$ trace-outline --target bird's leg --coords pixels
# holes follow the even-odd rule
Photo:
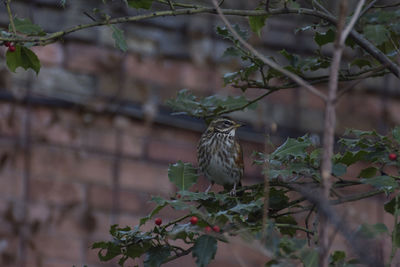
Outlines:
[[[236,196],[236,182],[235,182],[231,191],[230,192],[231,197],[232,196]]]
[[[209,191],[212,187],[214,183],[215,182],[211,182],[207,189],[206,189],[205,193],[208,194]]]

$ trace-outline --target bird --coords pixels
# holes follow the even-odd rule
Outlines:
[[[244,171],[243,154],[241,146],[236,135],[236,130],[242,125],[227,117],[217,117],[211,121],[206,130],[201,136],[197,148],[197,153],[198,165],[201,173],[211,182],[209,187],[204,191],[207,193],[215,183],[223,186],[227,190],[231,189],[230,195],[235,196],[237,186],[241,186],[241,180]]]

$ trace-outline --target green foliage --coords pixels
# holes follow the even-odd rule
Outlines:
[[[321,150],[313,144],[310,137],[306,135],[298,138],[289,138],[280,146],[268,155],[256,153],[256,164],[268,163],[266,171],[269,178],[268,222],[264,226],[265,206],[264,183],[238,188],[237,196],[232,196],[227,192],[216,193],[192,192],[187,190],[196,182],[197,176],[196,171],[191,164],[180,161],[169,166],[168,178],[180,189],[175,196],[168,198],[156,196],[151,199],[157,205],[149,215],[141,219],[140,226],[120,228],[114,225],[110,231],[113,241],[94,243],[93,248],[99,250],[98,255],[103,262],[118,257],[121,266],[129,258],[137,258],[145,255],[144,266],[159,266],[173,258],[190,254],[196,259],[197,266],[206,266],[215,256],[219,242],[230,242],[230,236],[241,236],[244,242],[258,239],[273,256],[265,265],[288,264],[294,260],[302,262],[303,266],[318,266],[318,250],[308,246],[307,238],[298,238],[298,231],[306,231],[309,239],[315,234],[313,229],[302,228],[300,221],[286,211],[309,212],[311,208],[306,199],[297,196],[292,186],[306,184],[310,186],[319,186],[320,176]],[[383,192],[389,194],[398,188],[397,177],[381,173],[384,166],[393,165],[398,168],[399,162],[387,159],[388,151],[398,151],[399,128],[397,126],[392,132],[392,136],[385,136],[372,131],[348,130],[345,136],[339,139],[340,151],[334,155],[332,175],[338,178],[333,184],[333,188],[348,187],[363,184],[371,185],[370,190],[357,195],[359,200]],[[355,238],[374,239],[389,237],[390,231],[384,223],[370,224],[361,224],[355,234]],[[167,207],[184,215],[143,232],[140,228]],[[356,259],[347,259],[345,251],[335,251],[330,258],[330,266],[355,266],[360,262]],[[360,172],[357,178],[346,180],[348,166],[359,162],[368,163]],[[383,206],[385,210],[397,218],[400,208],[400,204],[396,203],[397,196]],[[400,247],[400,223],[390,232],[395,248]],[[220,226],[221,232],[208,232],[205,227]],[[197,224],[192,225],[188,219],[195,215],[198,219]],[[187,247],[181,248],[172,242],[184,242]]]
[[[259,36],[261,36],[261,29],[265,26],[265,22],[268,17],[269,16],[252,16],[248,18],[249,22],[249,23],[251,30]]]
[[[41,65],[39,60],[35,53],[28,48],[23,46],[17,45],[16,46],[16,51],[12,52],[8,50],[6,54],[6,63],[9,69],[13,72],[15,72],[18,67],[22,67],[26,70],[30,68],[31,69],[32,69],[38,74],[40,70]]]
[[[298,139],[289,138],[271,154],[271,158],[276,159],[287,159],[291,157],[296,158],[305,158],[307,154],[305,150],[311,145],[311,141],[310,140],[307,136],[302,136],[304,137],[296,138]]]
[[[395,215],[395,212],[399,210],[400,208],[400,199],[393,197],[389,202],[385,203],[384,208],[385,211],[392,214],[393,215]]]
[[[121,51],[126,52],[128,47],[125,39],[123,30],[122,30],[117,27],[113,25],[111,25],[112,33],[112,38],[114,39],[115,43],[115,47],[116,47],[121,50]]]
[[[240,109],[244,109],[246,107],[255,109],[256,105],[250,105],[249,101],[243,96],[234,96],[236,97],[229,96],[224,98],[220,98],[216,96],[212,96],[203,98],[199,98],[197,97],[187,90],[184,89],[179,91],[176,98],[168,100],[166,104],[174,110],[179,112],[174,113],[178,115],[184,114],[196,117],[210,117],[217,116],[220,114],[229,112]]]
[[[196,259],[196,263],[198,267],[203,267],[209,264],[209,262],[213,259],[214,259],[217,249],[217,241],[214,237],[207,235],[203,235],[197,239],[193,247],[193,255]]]
[[[129,7],[131,7],[137,9],[150,9],[152,5],[153,1],[154,0],[125,0]]]
[[[300,186],[307,186],[312,189],[320,187],[321,148],[314,145],[309,136],[290,138],[270,154],[256,153],[255,163],[263,166],[265,176],[269,181],[269,187],[265,188],[263,183],[238,188],[237,197],[230,196],[228,192],[214,193],[192,192],[188,190],[197,182],[197,171],[191,164],[179,161],[168,168],[168,178],[179,190],[177,194],[169,198],[157,196],[151,197],[155,207],[149,214],[141,219],[139,225],[131,227],[110,226],[111,241],[96,242],[91,248],[98,250],[99,260],[108,261],[117,258],[122,267],[128,259],[143,259],[144,266],[159,266],[175,258],[192,254],[198,266],[206,266],[215,256],[219,242],[229,242],[231,236],[240,236],[245,241],[256,241],[272,254],[266,266],[289,266],[300,262],[305,266],[318,266],[318,249],[307,245],[319,239],[313,228],[302,228],[309,223],[300,221],[293,213],[309,213],[311,219],[316,216],[312,203],[294,189]],[[383,224],[361,225],[357,232],[357,237],[370,239],[386,237],[391,233],[394,253],[400,245],[400,225],[398,221],[400,206],[398,200],[399,160],[389,159],[389,153],[399,153],[400,127],[396,127],[388,137],[372,131],[349,130],[339,141],[340,148],[332,158],[333,189],[339,191],[344,188],[363,184],[366,191],[361,193],[346,190],[343,197],[332,191],[331,200],[333,204],[363,199],[384,192],[392,198],[384,207],[385,211],[393,215],[395,228],[389,229]],[[249,88],[267,88],[269,93],[285,88],[291,88],[296,85],[281,73],[269,67],[259,58],[246,49],[225,27],[216,27],[217,35],[231,43],[224,53],[223,57],[235,57],[242,61],[241,67],[223,75],[224,84],[239,88],[244,92]],[[326,69],[331,65],[331,55],[325,51],[325,46],[334,42],[336,29],[325,21],[313,24],[301,25],[300,31],[312,31],[317,49],[313,55],[304,56],[285,50],[277,51],[268,58],[287,70],[300,76],[311,84],[327,82]],[[62,35],[52,39],[46,39],[50,34],[45,33],[42,28],[27,19],[14,18],[16,33],[11,27],[1,32],[2,41],[10,40],[16,48],[15,52],[7,51],[6,56],[7,67],[14,73],[18,67],[40,71],[40,63],[37,57],[29,48],[58,40]],[[398,22],[400,18],[400,10],[384,10],[372,8],[357,21],[356,29],[390,59],[395,60],[399,53],[400,27]],[[244,95],[221,97],[214,96],[198,97],[187,90],[180,90],[175,98],[166,103],[178,114],[184,114],[207,119],[214,116],[255,107],[260,99],[248,100]],[[370,70],[380,66],[377,61],[349,37],[345,45],[354,51],[339,72],[339,79],[345,81],[359,78]],[[330,258],[330,266],[355,266],[359,262],[347,259],[345,251],[335,251]],[[178,211],[181,217],[174,218],[159,225],[149,225],[156,215],[160,216],[163,209]],[[128,49],[122,29],[111,25],[113,39],[117,48],[123,51]],[[259,36],[268,16],[249,16],[249,28]],[[128,7],[136,9],[152,9],[153,0],[124,0]],[[300,4],[291,0],[271,1],[270,8],[299,8]],[[348,179],[350,166],[361,163],[365,166],[356,176]],[[249,35],[247,30],[234,24],[234,29],[244,40],[248,40]],[[192,216],[198,217],[198,223],[193,225],[187,220]],[[219,226],[222,231],[214,232],[205,230],[213,226]],[[103,14],[104,25],[109,25],[110,16]],[[165,1],[166,10],[157,5],[157,10],[169,11],[170,7]],[[304,232],[303,238],[298,238],[299,231]],[[377,76],[387,73],[382,71],[373,74]],[[60,1],[61,5],[65,5],[67,1]],[[144,11],[147,15],[153,12]],[[33,42],[31,37],[37,37]],[[391,171],[386,173],[389,166]]]
[[[389,176],[377,176],[375,177],[366,179],[362,179],[360,180],[362,183],[371,185],[376,188],[379,189],[383,190],[387,193],[391,193],[392,192],[396,189],[398,188],[398,184],[395,179]]]
[[[17,32],[19,32],[25,34],[29,36],[41,36],[45,35],[45,33],[41,27],[37,25],[32,23],[29,19],[20,19],[16,17],[15,19],[14,17],[14,24]],[[12,29],[10,24],[9,27],[9,31],[12,32]]]
[[[366,25],[363,30],[366,37],[375,44],[378,45],[380,45],[388,41],[389,37],[389,31],[382,25]]]
[[[171,182],[175,184],[178,188],[180,190],[188,190],[192,185],[196,183],[198,178],[197,175],[197,170],[189,163],[183,163],[182,161],[178,161],[178,162],[169,166],[168,172],[168,176]]]
[[[330,28],[327,32],[323,33],[315,32],[314,40],[320,47],[329,43],[333,43],[335,39],[335,32],[331,29]]]
[[[359,228],[356,233],[359,235],[363,236],[365,238],[371,239],[381,235],[385,233],[388,233],[388,229],[385,224],[381,223],[379,223],[372,225],[366,224],[362,224]]]
[[[159,267],[169,257],[171,253],[171,249],[167,246],[156,246],[151,248],[150,248],[146,255],[144,262],[144,266],[147,267]]]

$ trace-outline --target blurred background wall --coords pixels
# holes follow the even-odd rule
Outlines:
[[[5,47],[0,49],[0,266],[31,266],[60,267],[83,266],[112,266],[111,262],[102,265],[90,248],[91,242],[108,239],[109,224],[134,225],[153,208],[148,202],[151,195],[172,196],[176,190],[167,178],[168,164],[181,160],[196,164],[196,144],[205,126],[203,121],[183,116],[173,116],[164,103],[185,87],[200,96],[238,94],[241,90],[223,86],[222,74],[238,69],[239,61],[222,57],[223,52],[230,44],[216,35],[214,28],[222,23],[214,15],[197,15],[161,18],[121,25],[128,43],[128,51],[124,53],[114,48],[110,29],[106,27],[93,28],[71,34],[53,45],[34,48],[43,65],[38,77],[32,72],[19,69],[16,74],[9,72],[5,66]],[[279,145],[287,136],[296,137],[308,132],[315,136],[316,142],[320,139],[323,124],[323,103],[302,89],[290,89],[273,94],[263,101],[256,110],[237,113],[232,116],[248,124],[238,132],[244,148],[246,166],[244,183],[251,184],[262,180],[260,169],[252,165],[252,151],[264,151],[264,135],[269,134],[274,144]],[[346,128],[375,129],[383,133],[400,122],[399,84],[393,76],[361,83],[338,103],[338,134]],[[12,1],[12,9],[18,17],[28,18],[48,31],[56,31],[81,23],[92,22],[83,12],[90,13],[101,1],[68,1],[64,10],[58,0]],[[251,38],[251,42],[266,55],[272,54],[272,49],[283,49],[302,54],[311,54],[315,48],[307,32],[293,34],[294,28],[303,22],[283,16],[269,19],[261,39]],[[229,247],[223,246],[218,249],[217,259],[211,266],[239,266]],[[105,8],[110,15],[135,15],[142,11],[127,10],[121,1],[111,1]],[[369,203],[369,212],[355,206],[349,207],[359,220],[381,220],[382,214],[371,214],[372,207]],[[224,7],[239,8],[246,4],[254,8],[251,1],[226,1]],[[8,17],[3,6],[0,10],[0,25],[8,28]],[[260,266],[255,254],[248,259],[249,266]],[[189,267],[195,263],[189,256],[179,262]],[[258,96],[260,91],[246,91],[248,97]],[[207,185],[203,179],[196,188],[203,191]],[[167,211],[162,214],[164,221],[174,217]],[[236,22],[247,27],[245,20],[235,18]]]

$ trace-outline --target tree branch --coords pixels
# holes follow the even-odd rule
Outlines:
[[[338,79],[341,59],[344,47],[345,40],[358,19],[365,0],[360,0],[352,17],[348,25],[345,27],[346,16],[348,8],[348,4],[347,0],[341,0],[339,7],[339,16],[337,26],[337,31],[334,46],[333,58],[330,71],[328,99],[326,100],[324,127],[321,172],[323,192],[323,198],[328,199],[331,191],[332,181],[331,182],[332,159],[334,144],[334,137],[336,122],[336,118],[335,103],[337,95]],[[329,267],[329,239],[327,223],[327,218],[322,215],[320,222],[320,227],[319,231],[320,239],[320,250],[319,265],[323,267]]]
[[[256,50],[237,33],[233,28],[220,9],[216,0],[212,0],[213,3],[220,17],[223,21],[226,26],[235,38],[254,55],[258,57],[261,60],[267,65],[272,68],[278,71],[291,79],[295,82],[309,91],[315,95],[326,101],[326,96],[311,85],[307,83],[307,82],[297,75],[283,68],[278,64],[264,56]]]
[[[191,247],[186,250],[181,251],[183,252],[177,253],[174,255],[164,260],[163,263],[166,263],[174,260],[180,257],[187,255],[191,253],[193,249],[193,247]]]
[[[115,18],[105,21],[101,21],[87,24],[77,25],[67,29],[52,33],[42,37],[35,36],[33,37],[21,36],[8,38],[0,36],[0,41],[7,41],[19,43],[22,42],[31,42],[41,44],[49,44],[56,41],[64,36],[73,32],[93,27],[129,22],[133,22],[148,19],[167,16],[190,15],[195,14],[206,13],[217,14],[217,10],[213,7],[195,6],[184,4],[174,3],[174,6],[191,6],[188,8],[151,12],[147,14]],[[311,16],[320,18],[334,25],[337,25],[337,20],[332,14],[305,8],[283,8],[279,9],[275,9],[268,12],[263,10],[246,10],[224,9],[221,10],[224,15],[241,16],[262,16],[269,15],[269,16],[290,14]],[[359,46],[370,54],[383,65],[386,65],[389,70],[398,77],[400,77],[400,67],[393,62],[383,53],[356,31],[352,30],[349,34]],[[167,1],[159,0],[162,2],[168,3]]]

